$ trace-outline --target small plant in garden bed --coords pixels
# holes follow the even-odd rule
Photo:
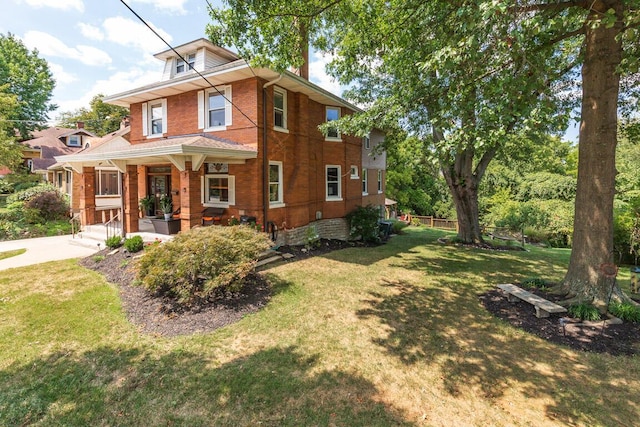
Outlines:
[[[109,248],[114,249],[119,247],[122,246],[122,237],[120,236],[112,236],[105,240],[105,245]]]
[[[568,313],[573,317],[578,318],[582,320],[592,321],[596,321],[601,320],[600,313],[596,307],[590,304],[584,303],[573,305],[568,307]]]
[[[98,263],[104,260],[105,258],[105,256],[103,255],[96,255],[91,258],[97,263]]]
[[[629,302],[615,302],[610,305],[609,310],[613,315],[623,320],[635,323],[640,323],[640,306]]]
[[[545,280],[541,278],[537,277],[531,277],[533,278],[528,278],[524,279],[521,283],[522,287],[532,289],[548,290],[548,286]]]
[[[145,245],[141,236],[133,236],[133,237],[125,239],[124,243],[124,247],[127,251],[131,253],[135,253],[141,251]]]

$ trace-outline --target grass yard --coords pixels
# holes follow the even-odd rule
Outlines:
[[[444,246],[435,242],[444,232],[411,227],[382,247],[346,249],[323,256],[275,266],[266,271],[275,287],[273,299],[265,309],[217,332],[169,339],[141,334],[122,314],[117,289],[96,273],[69,261],[0,272],[0,425],[87,426],[219,425],[224,426],[468,426],[635,425],[640,417],[640,362],[638,358],[579,353],[523,333],[492,317],[481,305],[477,295],[498,283],[536,276],[552,280],[561,280],[569,257],[569,250],[532,248],[531,252],[493,252]]]

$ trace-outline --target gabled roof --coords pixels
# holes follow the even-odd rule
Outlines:
[[[72,153],[81,149],[81,147],[70,147],[66,145],[64,139],[72,135],[83,135],[92,137],[96,136],[92,133],[85,129],[74,129],[54,127],[50,127],[45,129],[32,132],[32,138],[21,143],[29,148],[42,150],[44,147],[55,148],[61,152],[56,154],[67,153]],[[44,157],[44,150],[43,153],[41,157]]]
[[[206,39],[205,38],[202,38],[174,47],[174,49],[168,49],[154,55],[155,58],[163,60],[176,56],[174,50],[183,56],[193,52],[201,48],[205,48],[211,51],[218,56],[229,61],[234,61],[240,59],[238,55],[231,51],[222,47],[215,45]]]

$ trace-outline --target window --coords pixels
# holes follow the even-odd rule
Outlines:
[[[176,67],[176,74],[185,72],[193,69],[195,64],[196,55],[197,54],[193,53],[192,54],[188,54],[184,56],[187,62],[186,65],[184,60],[180,58],[177,58]]]
[[[278,88],[274,88],[274,127],[281,129],[287,129],[287,99],[286,90]]]
[[[281,205],[284,203],[283,198],[283,188],[282,184],[283,178],[283,173],[282,162],[270,161],[269,164],[269,201],[271,206],[277,205]]]
[[[68,146],[79,147],[81,146],[81,136],[79,135],[70,135],[68,138],[68,142],[67,144]]]
[[[147,103],[142,103],[142,113],[143,135],[150,137],[158,137],[167,132],[167,108],[166,99],[162,99]]]
[[[363,139],[363,144],[365,149],[370,149],[370,138],[369,136],[365,136]]]
[[[351,179],[358,179],[358,166],[356,165],[351,165],[350,171],[350,175]]]
[[[377,185],[378,193],[382,193],[383,190],[383,186],[382,181],[383,174],[382,170],[378,170],[377,179]]]
[[[119,179],[117,171],[103,170],[96,170],[95,180],[96,196],[119,195],[120,193]]]
[[[231,86],[218,88],[198,92],[198,128],[208,130],[224,130],[227,126],[232,124],[231,117],[232,108],[231,99]]]
[[[61,172],[57,172],[56,175],[56,179],[57,187],[60,189],[62,189],[63,185],[63,173]]]
[[[328,165],[330,166],[326,166],[326,200],[341,200],[341,166]]]
[[[340,107],[326,107],[326,122],[337,121],[340,117]],[[327,133],[326,139],[339,139],[341,138],[340,134],[336,128],[330,128]]]
[[[363,168],[362,171],[362,193],[363,195],[367,195],[368,193],[368,170]]]
[[[207,206],[228,207],[235,204],[235,176],[223,174],[214,174],[210,175],[206,175],[203,179],[203,187],[202,191],[203,197],[203,204]]]

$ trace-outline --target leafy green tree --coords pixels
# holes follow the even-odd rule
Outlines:
[[[23,140],[30,137],[30,132],[39,128],[48,120],[48,113],[56,109],[56,105],[50,103],[55,83],[47,62],[38,56],[38,50],[29,51],[23,43],[9,32],[7,35],[0,34],[0,84],[8,83],[7,93],[15,95],[17,104],[7,116]]]
[[[122,119],[129,115],[129,111],[127,108],[104,103],[102,99],[105,95],[99,94],[94,96],[90,102],[90,109],[83,107],[77,110],[68,112],[62,112],[58,118],[58,125],[62,127],[67,127],[71,128],[75,127],[77,122],[83,122],[86,129],[100,136],[103,136],[119,129]]]
[[[18,106],[17,96],[7,92],[8,85],[4,85],[0,87],[0,165],[16,170],[20,166],[22,159],[20,146],[16,143],[15,138],[13,125],[9,118]]]

